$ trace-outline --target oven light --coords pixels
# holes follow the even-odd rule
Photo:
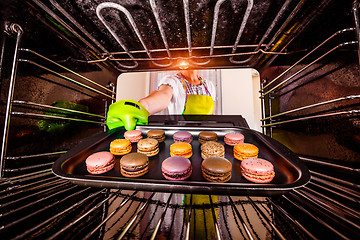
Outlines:
[[[184,59],[181,59],[178,61],[178,65],[180,69],[188,69],[189,67],[189,62],[188,61]]]

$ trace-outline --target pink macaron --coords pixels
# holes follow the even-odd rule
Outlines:
[[[169,180],[184,180],[188,178],[189,178],[192,173],[192,166],[190,161],[188,158],[179,156],[172,156],[174,157],[169,157],[162,162],[162,173],[165,178]]]
[[[131,143],[138,142],[143,138],[142,133],[140,130],[129,130],[124,133],[125,140],[126,139],[128,139]]]
[[[228,133],[224,136],[224,140],[225,144],[232,146],[236,146],[235,145],[240,143],[244,143],[244,135],[240,133],[234,132],[232,133]]]
[[[267,183],[272,181],[275,175],[275,173],[274,168],[272,163],[266,160],[258,158],[250,158],[243,160],[241,163],[241,172],[243,177],[248,180],[255,183]]]
[[[109,153],[111,152],[101,151],[103,152],[98,152],[90,155],[85,161],[86,167],[87,167],[87,171],[92,174],[101,174],[109,171],[114,168],[115,163],[113,154]]]

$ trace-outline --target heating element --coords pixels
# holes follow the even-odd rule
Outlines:
[[[1,154],[0,235],[2,239],[222,239],[356,239],[360,238],[359,149],[359,117],[360,107],[359,64],[360,58],[358,1],[351,2],[290,0],[282,1],[186,1],[54,1],[33,0],[28,2],[12,1],[1,6],[2,42],[0,66],[1,88],[1,109],[3,126]],[[186,59],[196,69],[253,67],[261,73],[262,131],[294,151],[310,170],[311,180],[307,185],[280,196],[248,196],[204,195],[138,191],[78,186],[53,175],[51,168],[56,159],[91,136],[106,131],[105,121],[108,105],[115,101],[115,78],[122,72],[177,69],[177,61]],[[165,116],[152,116],[149,120],[153,126],[194,124],[203,126],[248,127],[242,116],[216,116],[208,122],[187,122],[182,119],[170,120]],[[59,97],[78,103],[77,107],[89,105],[88,111],[59,106],[52,102]]]

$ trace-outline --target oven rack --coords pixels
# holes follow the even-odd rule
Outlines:
[[[358,58],[359,64],[360,62],[360,33],[360,24],[358,8],[359,8],[359,2],[358,0],[354,0],[352,5],[351,12],[353,17],[354,23],[354,28],[345,29],[340,31],[334,34],[336,35],[343,32],[343,31],[347,31],[353,29],[355,30],[356,41]],[[299,32],[294,35],[282,48],[280,51],[284,51],[291,43],[302,31],[303,30],[299,30]],[[276,56],[275,56],[266,62],[264,67],[268,67],[275,60]],[[300,28],[305,29],[309,23],[310,23],[312,18],[309,19],[308,18]],[[318,49],[318,47],[316,47],[310,52],[304,57],[306,57],[313,52],[313,51]],[[321,5],[319,5],[319,9],[320,9],[322,4],[324,4],[324,2],[323,1]],[[321,45],[328,41],[326,39],[324,42],[320,44]],[[337,46],[336,48],[343,47],[341,46]],[[315,14],[311,17],[315,18]],[[331,36],[329,40],[335,36]],[[352,40],[349,44],[353,44]],[[303,60],[304,59],[300,59],[299,62]]]
[[[325,57],[329,54],[338,49],[345,46],[354,44],[358,44],[358,42],[356,41],[352,41],[342,42],[334,47],[327,51],[319,57],[315,59],[315,60],[303,67],[295,73],[288,77],[284,80],[279,83],[275,86],[270,89],[265,91],[265,89],[271,87],[274,82],[278,80],[295,67],[301,62],[311,55],[313,53],[318,50],[331,40],[338,36],[342,35],[345,33],[351,32],[357,30],[354,28],[348,28],[337,31],[333,34],[322,42],[309,52],[301,58],[295,63],[289,67],[284,71],[260,89],[261,94],[260,97],[263,97],[274,91],[274,90],[279,88],[284,84],[316,63]]]
[[[210,67],[213,59],[220,58],[227,58],[227,63],[231,65],[237,65],[241,67],[256,67],[258,63],[262,61],[263,57],[293,54],[284,50],[276,51],[283,43],[281,36],[288,35],[290,42],[303,29],[302,25],[307,25],[318,14],[317,10],[326,6],[328,2],[323,0],[318,6],[317,9],[313,9],[298,27],[290,28],[290,25],[303,9],[306,4],[306,0],[286,0],[279,9],[277,13],[267,27],[259,42],[255,44],[240,44],[245,29],[248,22],[253,17],[254,0],[247,0],[244,15],[240,16],[241,22],[236,39],[233,45],[225,46],[219,46],[215,44],[219,25],[219,16],[222,6],[227,0],[217,0],[214,5],[211,28],[211,40],[209,46],[196,46],[192,38],[193,26],[193,22],[190,18],[191,13],[190,1],[183,0],[182,9],[184,15],[184,19],[177,19],[185,24],[185,29],[181,29],[186,37],[186,47],[171,47],[168,42],[168,37],[165,30],[168,26],[165,25],[160,14],[158,4],[155,0],[150,0],[143,3],[145,7],[151,9],[152,14],[149,19],[154,18],[153,24],[159,32],[159,40],[163,44],[163,48],[157,48],[151,49],[144,41],[142,32],[136,24],[138,19],[135,19],[132,13],[124,6],[118,3],[110,2],[102,2],[97,5],[94,14],[102,25],[97,28],[104,28],[110,35],[123,51],[110,51],[85,29],[70,13],[54,0],[50,0],[51,7],[38,0],[32,0],[35,4],[63,26],[94,52],[96,55],[95,59],[88,60],[88,63],[96,63],[105,62],[114,63],[116,68],[124,70],[136,70],[139,66],[138,61],[150,63],[157,69],[177,67],[177,60],[182,59],[187,59],[196,67]],[[130,49],[122,39],[122,36],[116,33],[111,23],[107,21],[102,10],[109,9],[118,11],[120,15],[124,16],[126,23],[130,27],[134,37],[142,47],[144,49]],[[153,57],[153,53],[161,53],[165,57]],[[237,56],[243,56],[248,58],[238,60],[234,59]],[[194,54],[194,50],[200,50],[202,54]],[[239,49],[251,49],[244,51],[238,52]],[[126,65],[122,62],[131,63]],[[292,11],[287,11],[290,7]],[[203,52],[208,50],[208,54]]]
[[[356,39],[358,43],[357,47],[359,63],[360,65],[360,21],[358,7],[359,9],[359,2],[358,0],[354,0],[352,7],[352,11],[353,15],[355,28],[356,32]]]
[[[64,180],[58,179],[51,175],[50,173],[40,173],[27,176],[6,179],[2,179],[0,197],[2,213],[0,220],[2,224],[0,235],[15,234],[11,239],[23,239],[33,235],[41,238],[45,237],[49,239],[63,239],[72,234],[83,239],[91,239],[95,236],[118,239],[132,237],[139,238],[143,237],[153,239],[159,234],[170,237],[176,234],[182,239],[196,238],[198,233],[212,238],[214,233],[218,239],[237,239],[240,235],[246,239],[264,239],[260,236],[273,235],[281,239],[317,239],[325,236],[318,236],[319,228],[325,228],[331,234],[343,239],[359,236],[359,207],[350,207],[358,204],[359,196],[354,190],[336,193],[336,198],[331,197],[334,185],[321,176],[313,177],[309,185],[276,198],[223,196],[215,201],[213,197],[203,196],[202,200],[209,198],[207,203],[195,201],[196,195],[189,195],[190,202],[183,203],[175,199],[182,199],[184,195],[180,194],[172,194],[103,189],[76,186]],[[55,210],[50,217],[31,227],[31,219],[47,212]],[[86,224],[86,218],[96,213],[99,217],[99,221],[94,221],[85,229],[80,229]],[[170,218],[171,227],[166,229],[161,226],[165,218]],[[307,226],[307,218],[314,218],[319,226]],[[140,231],[137,226],[142,221],[148,222],[147,228]],[[28,227],[21,232],[15,231],[11,233],[11,229],[18,228],[23,224]],[[175,229],[175,222],[179,215],[182,220],[179,229]],[[75,214],[70,222],[62,223],[63,218]],[[292,229],[284,235],[283,226]],[[27,215],[19,215],[28,209],[32,212]],[[64,202],[75,203],[64,207]],[[293,212],[294,207],[302,213]],[[315,190],[320,187],[325,193]],[[206,228],[199,229],[199,225],[206,226]],[[7,222],[12,216],[15,220]],[[219,216],[214,219],[215,211]],[[200,224],[194,226],[194,221]]]
[[[24,100],[19,100],[13,99],[15,88],[16,77],[19,62],[34,65],[58,77],[63,79],[69,83],[79,86],[83,90],[85,89],[100,96],[88,95],[103,102],[106,111],[109,98],[111,103],[115,101],[114,83],[110,83],[105,87],[90,79],[30,49],[26,49],[20,48],[21,39],[23,31],[20,25],[10,23],[9,28],[13,34],[17,34],[17,38],[10,80],[8,97],[6,105],[5,122],[3,131],[1,155],[0,163],[1,177],[5,173],[18,173],[25,172],[51,166],[54,162],[50,162],[35,164],[27,167],[9,168],[5,169],[5,161],[8,160],[14,161],[22,159],[32,159],[48,157],[50,158],[65,153],[67,150],[46,153],[42,153],[20,156],[7,156],[6,152],[8,141],[8,136],[10,128],[10,117],[23,117],[33,119],[46,119],[52,121],[66,121],[100,125],[106,132],[105,120],[105,116],[82,111],[75,110]],[[63,74],[44,65],[33,59],[19,58],[20,53],[27,53],[40,59],[53,66],[78,78],[70,77]],[[14,107],[21,108],[25,111],[13,111]],[[74,91],[77,89],[68,88]]]
[[[260,52],[261,56],[256,59],[257,63],[263,54],[278,55],[285,55],[290,53],[282,52],[268,51],[293,18],[303,5],[305,1],[301,0],[296,6],[281,26],[274,35],[270,42],[264,45],[264,42],[273,30],[289,5],[292,0],[287,0],[283,5],[273,21],[269,26],[258,44],[254,46],[244,45],[239,45],[240,40],[253,7],[254,7],[254,0],[247,0],[247,7],[235,42],[233,46],[215,46],[216,33],[218,25],[219,11],[225,0],[218,0],[215,5],[213,18],[211,42],[210,47],[203,47],[197,48],[192,46],[191,32],[190,9],[188,0],[183,1],[184,14],[185,18],[187,46],[186,48],[169,48],[157,8],[154,0],[149,0],[159,30],[168,56],[160,58],[153,58],[150,52],[156,52],[165,51],[160,49],[149,50],[142,38],[139,30],[130,12],[124,7],[116,3],[102,3],[97,6],[96,12],[98,17],[106,28],[125,51],[121,52],[103,53],[104,58],[99,60],[89,61],[90,62],[96,62],[109,60],[114,61],[134,61],[134,66],[120,65],[124,68],[136,68],[138,65],[137,61],[150,61],[157,67],[170,67],[177,60],[188,59],[193,64],[199,66],[205,66],[209,64],[212,58],[229,57],[229,63],[252,67],[255,65],[253,64],[246,65],[251,62]],[[144,50],[129,51],[116,33],[112,30],[110,26],[105,20],[100,11],[105,8],[113,8],[122,12],[131,24],[132,28],[142,45]],[[171,51],[188,51],[188,57],[172,57]],[[193,49],[204,49],[209,50],[209,54],[205,55],[197,56],[192,53]],[[216,48],[231,49],[231,53],[221,54],[213,54]],[[236,53],[237,49],[246,47],[254,47],[254,50],[246,52]],[[132,53],[146,53],[149,58],[135,58]],[[249,58],[239,61],[234,59],[235,56],[250,56]],[[131,58],[117,58],[113,56],[120,54],[126,54]],[[169,64],[159,64],[154,61],[169,60]],[[207,59],[203,62],[196,62],[197,59]],[[265,50],[260,48],[265,45]]]
[[[68,31],[75,36],[84,44],[86,49],[90,49],[92,53],[94,53],[97,59],[101,55],[101,51],[108,52],[104,46],[97,40],[84,28],[64,9],[54,0],[50,0],[52,6],[57,8],[59,12],[65,16],[71,23],[70,25],[60,17],[46,5],[46,4],[39,0],[32,0],[32,2],[49,15],[55,21],[62,26]],[[58,31],[58,34],[70,44],[73,44],[71,40],[66,36]],[[112,62],[108,62],[109,65],[118,70],[120,70],[116,64],[115,66]],[[81,31],[81,35],[73,28],[76,27]],[[83,61],[82,59],[78,61]],[[71,25],[75,25],[73,27]]]
[[[115,99],[116,92],[115,92],[107,87],[105,87],[90,79],[64,66],[40,54],[33,50],[20,48],[19,51],[22,52],[30,53],[46,61],[47,62],[52,64],[60,68],[60,69],[70,73],[78,77],[87,82],[87,84],[81,83],[81,82],[69,77],[42,65],[32,60],[28,59],[18,59],[19,62],[25,62],[31,64],[56,75],[62,78],[83,88],[91,91],[102,96],[110,99],[115,100],[116,98]],[[96,89],[90,86],[90,85],[94,85],[102,90],[102,91]],[[110,94],[112,95],[107,95]]]
[[[346,28],[336,32],[326,39],[313,49],[306,54],[293,64],[271,80],[262,80],[261,84],[260,95],[263,112],[262,110],[263,119],[261,119],[263,132],[269,132],[270,136],[272,136],[272,128],[281,125],[300,121],[337,116],[356,116],[360,114],[360,109],[351,109],[340,111],[333,105],[334,107],[324,111],[322,107],[332,104],[343,102],[349,106],[358,102],[360,95],[352,95],[340,97],[333,99],[304,106],[274,114],[270,110],[267,114],[265,111],[265,104],[271,108],[273,100],[283,95],[295,90],[297,87],[289,89],[285,88],[297,81],[302,77],[307,74],[306,71],[335,51],[347,46],[358,45],[359,41],[349,41],[341,42],[323,53],[318,57],[307,64],[301,65],[302,62],[315,52],[320,50],[327,44],[338,37],[347,33],[354,33],[358,36],[359,30],[358,28]],[[311,110],[316,108],[321,109],[317,112],[313,112],[302,115],[300,113],[305,110]],[[294,113],[296,115],[289,116]],[[296,76],[301,77],[296,79]]]
[[[40,114],[25,112],[11,112],[11,115],[16,116],[27,116],[43,118],[52,119],[64,120],[68,120],[82,122],[99,124],[104,125],[105,117],[100,115],[74,110],[42,104],[27,101],[19,100],[13,100],[12,103],[17,106],[26,106],[31,108],[35,108],[38,107],[42,109],[49,110],[54,110],[53,112],[60,112],[66,115],[67,113],[68,115],[75,114],[80,115],[86,117],[95,117],[103,121],[96,121],[78,118],[63,117],[54,115],[44,114]]]

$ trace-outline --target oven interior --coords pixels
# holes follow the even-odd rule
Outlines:
[[[360,238],[359,173],[360,149],[359,12],[359,1],[255,0],[201,0],[197,1],[129,0],[108,1],[66,0],[45,0],[13,1],[6,0],[0,2],[1,43],[0,69],[2,141],[1,154],[0,233],[1,239],[123,239],[356,239]],[[78,186],[53,175],[51,168],[56,159],[91,136],[106,131],[105,120],[108,106],[116,100],[116,79],[119,74],[131,72],[178,70],[178,61],[186,59],[194,69],[220,69],[255,68],[260,74],[261,123],[262,133],[280,142],[294,152],[309,168],[311,179],[307,185],[279,196],[244,196],[206,195],[136,191]],[[199,126],[234,126],[248,128],[246,120],[240,116],[213,116],[213,120],[193,123]],[[180,115],[178,121],[155,115],[150,117],[150,126],[164,124],[175,127],[184,122]]]

